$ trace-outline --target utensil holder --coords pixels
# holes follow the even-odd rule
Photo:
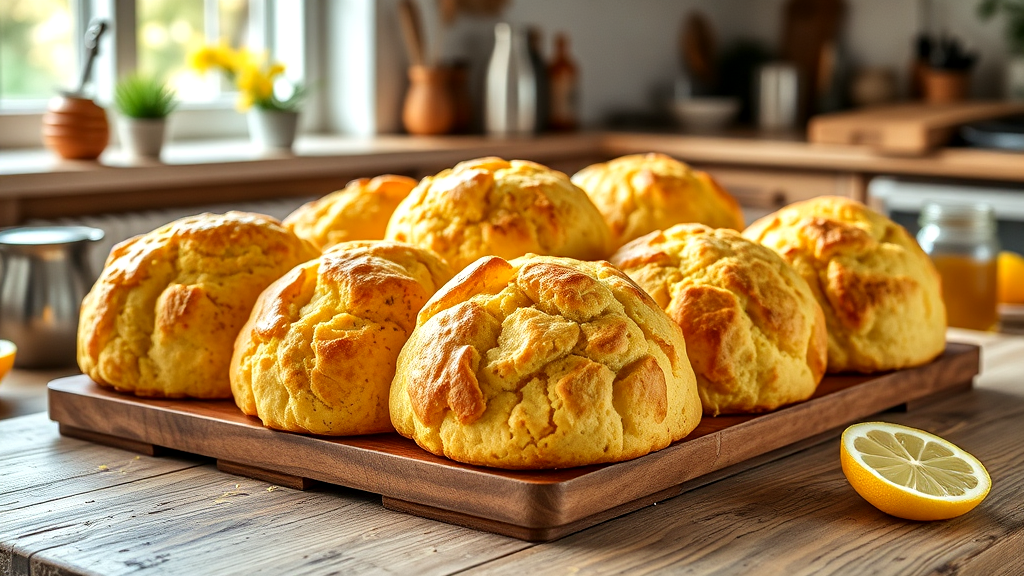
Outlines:
[[[456,118],[454,102],[451,87],[451,73],[449,68],[414,65],[409,68],[408,75],[410,83],[403,106],[403,124],[408,133],[415,135],[438,135],[450,132],[454,127]]]
[[[45,146],[64,159],[74,159],[93,160],[99,157],[109,143],[109,124],[105,111],[90,99],[64,95],[51,98],[43,118],[42,134]]]
[[[924,101],[930,104],[943,104],[961,102],[967,99],[969,87],[970,72],[966,70],[947,70],[930,68],[925,71],[923,78]]]

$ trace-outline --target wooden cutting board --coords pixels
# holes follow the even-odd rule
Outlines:
[[[704,418],[694,433],[662,450],[628,462],[548,471],[507,471],[459,464],[423,451],[412,442],[395,434],[334,438],[295,434],[264,428],[257,419],[245,416],[229,401],[150,400],[120,394],[101,388],[84,375],[56,380],[49,384],[49,416],[60,423],[61,434],[153,454],[168,448],[217,459],[220,469],[303,490],[314,480],[381,494],[384,507],[531,541],[556,539],[838,435],[844,426],[893,407],[960,392],[970,387],[979,366],[979,347],[963,344],[948,344],[944,354],[926,366],[876,375],[827,375],[812,400],[765,414]]]
[[[918,102],[883,106],[815,116],[810,120],[808,128],[808,140],[813,143],[832,144],[858,144],[871,146],[880,153],[890,155],[919,156],[948,142],[957,127],[966,123],[1024,112],[1024,102],[968,102],[951,104],[931,105]]]

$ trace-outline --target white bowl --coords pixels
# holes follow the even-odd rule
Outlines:
[[[674,112],[676,117],[686,129],[698,131],[712,131],[719,130],[729,125],[734,119],[739,111],[740,103],[737,98],[727,97],[699,97],[682,100],[676,100],[673,104]]]

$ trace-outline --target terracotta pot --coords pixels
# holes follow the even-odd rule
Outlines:
[[[924,101],[931,104],[941,104],[961,102],[967,99],[969,86],[969,71],[961,70],[944,70],[928,68],[924,74],[923,79]]]
[[[67,159],[97,159],[109,143],[109,125],[105,111],[89,99],[67,96],[57,96],[50,100],[47,111],[44,115],[42,131],[44,144],[61,157]]]
[[[449,69],[440,67],[412,66],[409,70],[410,83],[406,96],[403,109],[403,123],[408,133],[416,135],[436,135],[450,133],[455,123],[455,109],[449,79]]]

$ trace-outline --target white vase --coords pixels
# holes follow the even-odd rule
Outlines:
[[[501,137],[530,134],[536,129],[537,100],[537,80],[531,63],[525,30],[513,30],[508,23],[498,23],[495,27],[495,44],[486,72],[485,129],[489,135]]]
[[[251,140],[261,149],[268,150],[286,150],[291,149],[296,133],[299,113],[295,111],[282,111],[251,108],[247,114],[250,136]]]
[[[1006,64],[1006,96],[1009,100],[1018,101],[1024,101],[1024,55],[1016,55],[1010,57]]]
[[[164,141],[166,130],[166,118],[154,119],[145,119],[120,116],[117,123],[118,134],[122,149],[129,159],[159,159]]]

